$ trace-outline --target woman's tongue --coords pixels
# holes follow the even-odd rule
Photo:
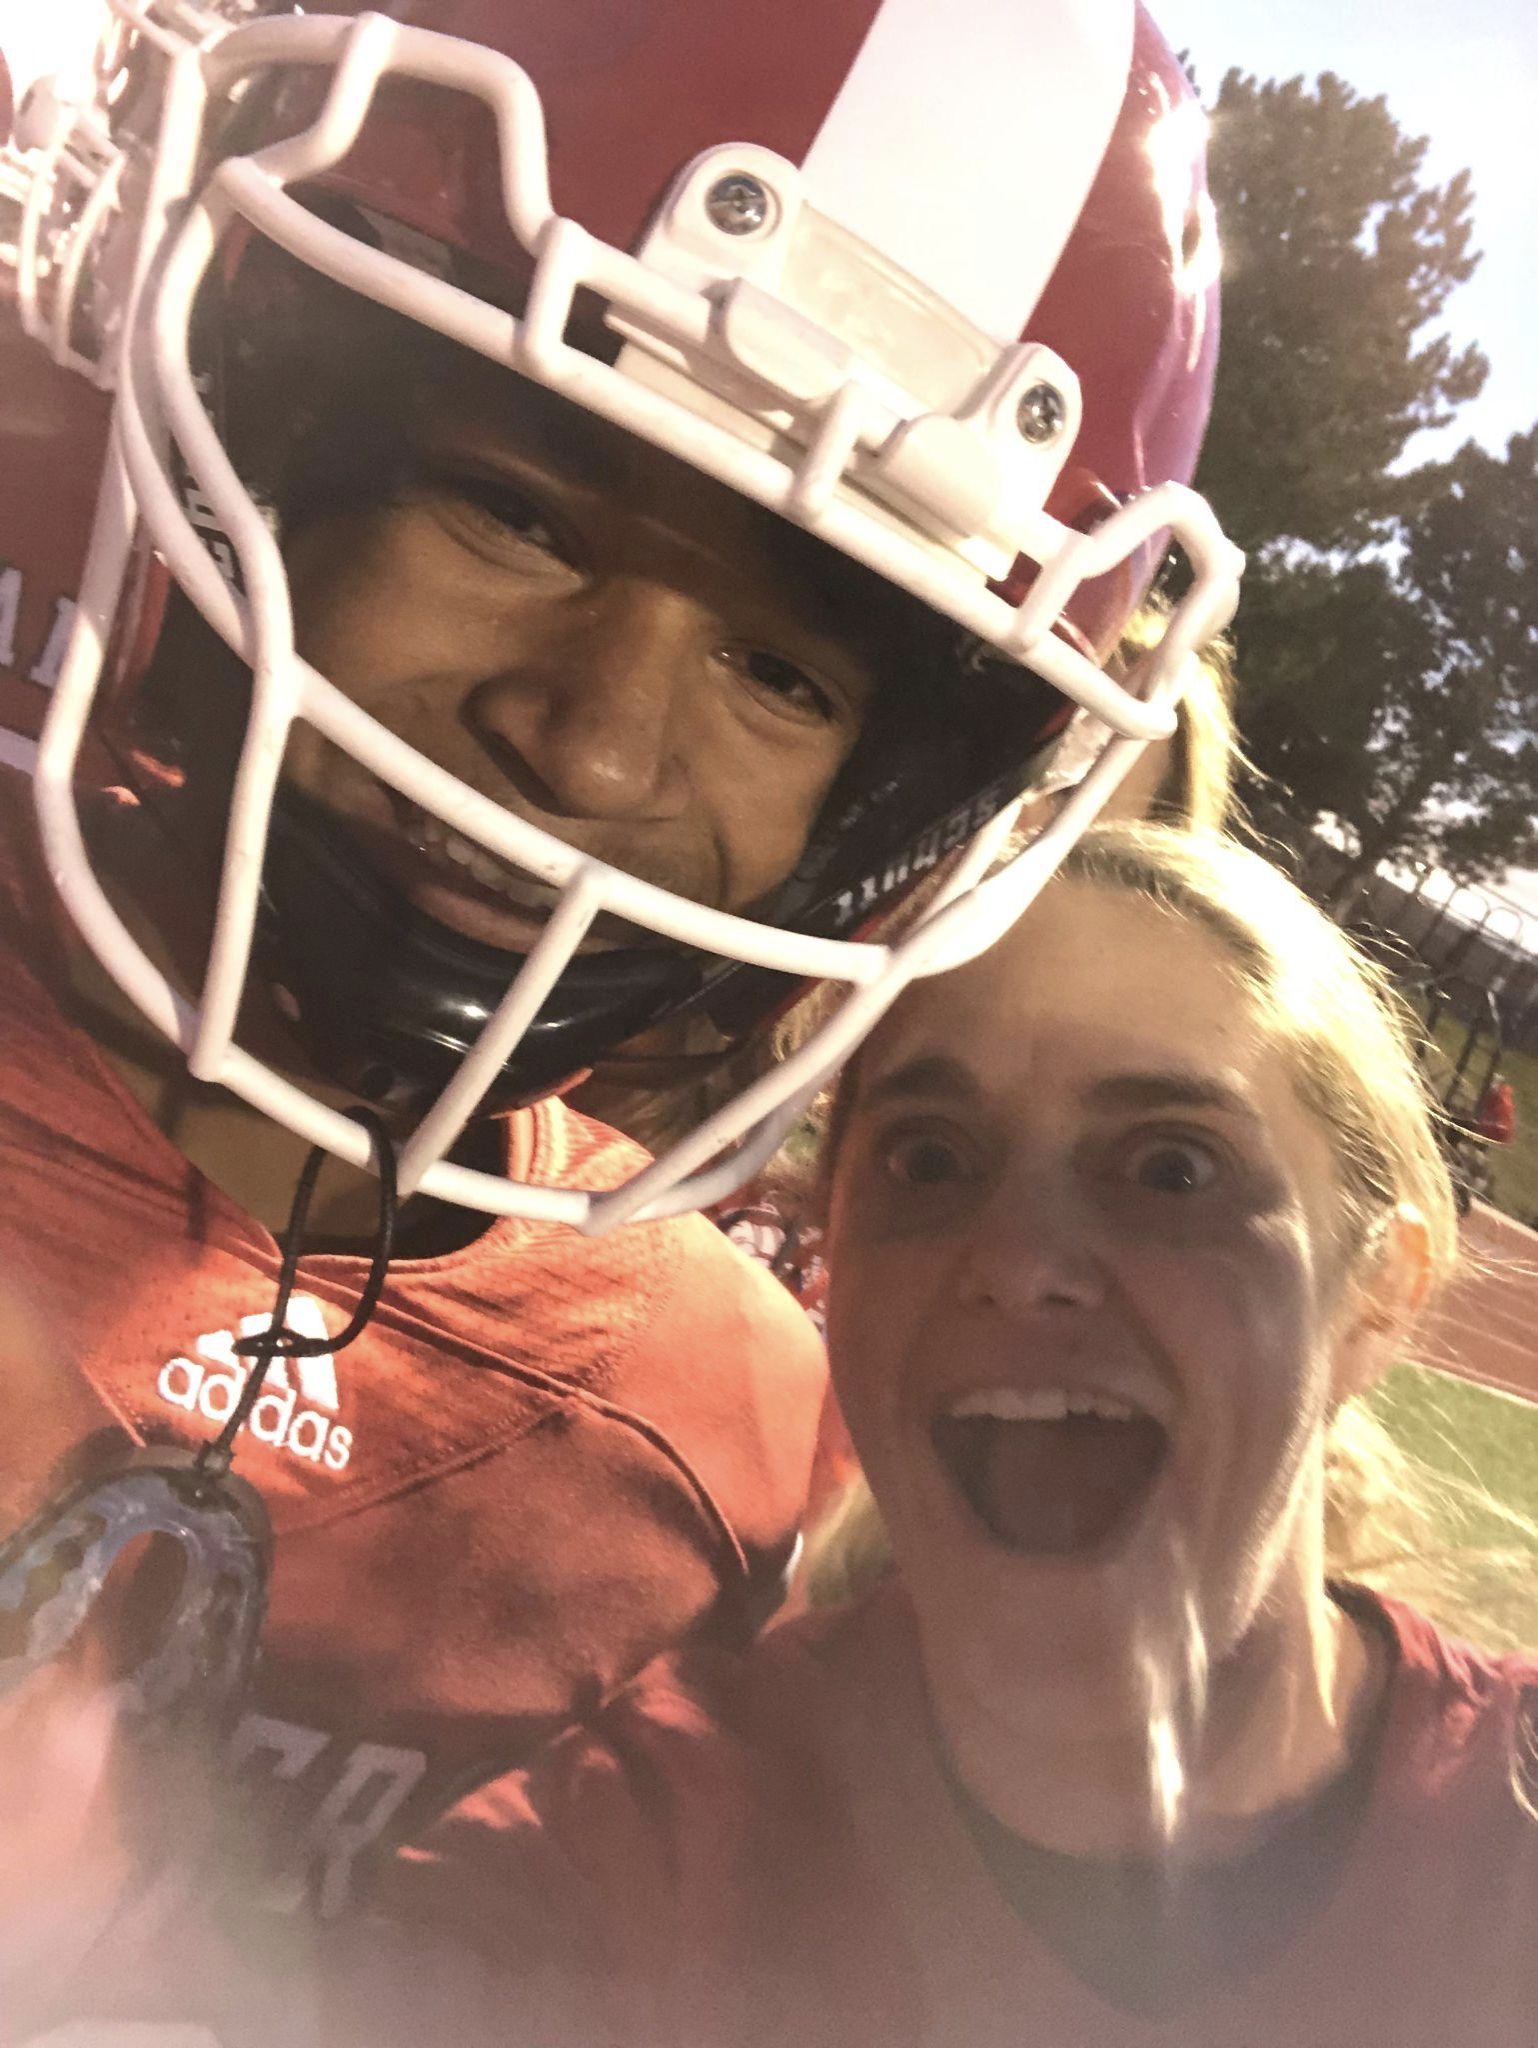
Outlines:
[[[1144,1415],[1118,1420],[1090,1414],[1071,1414],[1058,1421],[1017,1421],[988,1416],[939,1416],[933,1424],[932,1439],[936,1451],[978,1519],[1000,1543],[1026,1554],[1063,1557],[1098,1546],[1146,1497],[1162,1463],[1167,1439],[1160,1425]]]

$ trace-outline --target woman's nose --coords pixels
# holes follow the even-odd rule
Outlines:
[[[601,820],[661,820],[678,815],[688,798],[691,747],[710,657],[712,620],[686,593],[628,574],[562,603],[557,616],[529,629],[527,649],[472,692],[467,715],[483,737],[513,752],[536,785],[528,794],[555,816]]]
[[[1028,1193],[1016,1183],[1001,1187],[974,1221],[958,1269],[958,1289],[963,1307],[989,1306],[1013,1318],[1027,1318],[1097,1308],[1106,1296],[1102,1272],[1094,1250],[1091,1221],[1070,1190],[1056,1178]]]

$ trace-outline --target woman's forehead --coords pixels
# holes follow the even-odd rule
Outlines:
[[[891,1072],[935,1060],[966,1072],[984,1094],[1028,1081],[1044,1067],[1075,1072],[1087,1086],[1110,1071],[1232,1076],[1253,1069],[1267,1054],[1250,997],[1214,935],[1136,895],[1078,881],[1057,881],[995,948],[964,968],[916,985],[902,997],[861,1058],[858,1100],[865,1101]]]

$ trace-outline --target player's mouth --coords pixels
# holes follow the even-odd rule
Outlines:
[[[1121,1392],[1045,1384],[1024,1389],[1009,1385],[980,1386],[948,1399],[931,1421],[930,1440],[942,1467],[971,1514],[995,1542],[1022,1556],[1088,1560],[1100,1558],[1127,1539],[1152,1495],[1170,1456],[1170,1429],[1139,1401]]]
[[[487,849],[461,837],[432,814],[406,804],[402,822],[409,841],[430,869],[458,884],[473,884],[479,892],[512,907],[543,923],[559,901],[559,891],[508,864]]]
[[[414,906],[444,926],[479,943],[514,954],[527,954],[536,943],[561,899],[561,890],[532,876],[448,827],[443,820],[390,790],[391,830],[372,821],[350,816],[347,827],[375,868]],[[594,921],[578,950],[591,953],[658,942],[653,935],[603,912]]]

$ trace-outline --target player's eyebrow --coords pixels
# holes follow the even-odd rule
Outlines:
[[[531,385],[516,392],[516,412],[509,415],[509,430],[518,442],[558,474],[594,492],[613,493],[621,489],[625,474],[625,436],[570,401],[563,401],[540,386]]]

